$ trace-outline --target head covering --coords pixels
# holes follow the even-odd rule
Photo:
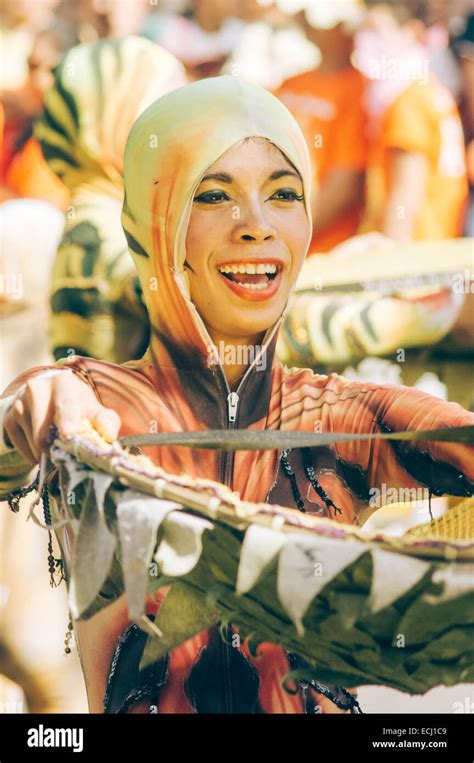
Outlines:
[[[50,167],[70,189],[90,178],[105,178],[122,187],[124,145],[130,128],[139,113],[163,93],[184,84],[186,80],[183,66],[174,56],[150,41],[140,37],[131,36],[118,39],[104,39],[97,42],[77,45],[69,51],[55,71],[55,82],[46,95],[44,112],[34,131]]]
[[[264,89],[251,85],[231,76],[223,76],[192,83],[165,95],[149,107],[134,124],[128,139],[125,152],[125,197],[122,220],[131,253],[135,261],[149,315],[152,331],[151,343],[155,362],[166,362],[164,358],[171,353],[175,366],[177,347],[184,367],[194,357],[193,365],[199,365],[204,355],[208,356],[212,341],[196,308],[191,301],[184,269],[186,235],[193,197],[202,177],[210,165],[235,144],[245,138],[255,136],[266,138],[279,148],[295,167],[302,177],[307,215],[311,223],[310,198],[310,161],[305,139],[295,119],[279,100]],[[263,343],[274,333],[268,330]]]

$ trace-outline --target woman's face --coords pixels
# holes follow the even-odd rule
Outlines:
[[[274,324],[284,310],[290,290],[304,259],[310,234],[310,224],[305,210],[302,178],[278,148],[264,138],[250,138],[235,144],[207,169],[195,194],[186,239],[186,272],[189,278],[190,295],[211,335],[236,339],[260,334]]]

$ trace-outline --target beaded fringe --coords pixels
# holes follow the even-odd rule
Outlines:
[[[330,509],[334,509],[334,516],[338,513],[342,515],[342,512],[329,497],[322,486],[319,483],[316,478],[309,448],[302,448],[303,464],[306,477],[315,491],[324,502],[330,516]],[[290,481],[292,492],[297,508],[302,512],[306,511],[296,479],[295,474],[288,460],[288,456],[292,449],[289,448],[282,451],[280,460],[285,474]]]

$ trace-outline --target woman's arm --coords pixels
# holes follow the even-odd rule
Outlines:
[[[317,377],[318,405],[312,412],[315,417],[315,431],[328,432],[369,433],[414,430],[419,431],[441,428],[474,425],[474,413],[467,411],[457,403],[447,402],[407,386],[385,385],[349,380],[337,374],[331,374],[326,377]],[[474,495],[474,444],[433,441],[409,441],[368,440],[346,443],[338,443],[335,447],[340,458],[349,463],[361,467],[369,488],[406,488],[424,486],[438,494]]]
[[[109,441],[117,438],[120,427],[120,418],[116,412],[101,405],[97,396],[82,374],[67,367],[35,367],[20,375],[9,385],[0,401],[0,491],[4,494],[28,482],[33,466],[39,463],[42,453],[47,451],[50,427],[55,426],[64,437],[77,430],[84,417]]]

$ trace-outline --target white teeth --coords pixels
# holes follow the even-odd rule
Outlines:
[[[225,265],[218,268],[220,272],[224,273],[241,274],[266,274],[264,273],[273,274],[278,270],[276,264],[262,263],[256,264],[252,263],[246,264],[241,264],[235,265]]]
[[[248,289],[255,290],[261,290],[269,287],[269,281],[268,283],[252,284],[238,284],[241,286]]]

